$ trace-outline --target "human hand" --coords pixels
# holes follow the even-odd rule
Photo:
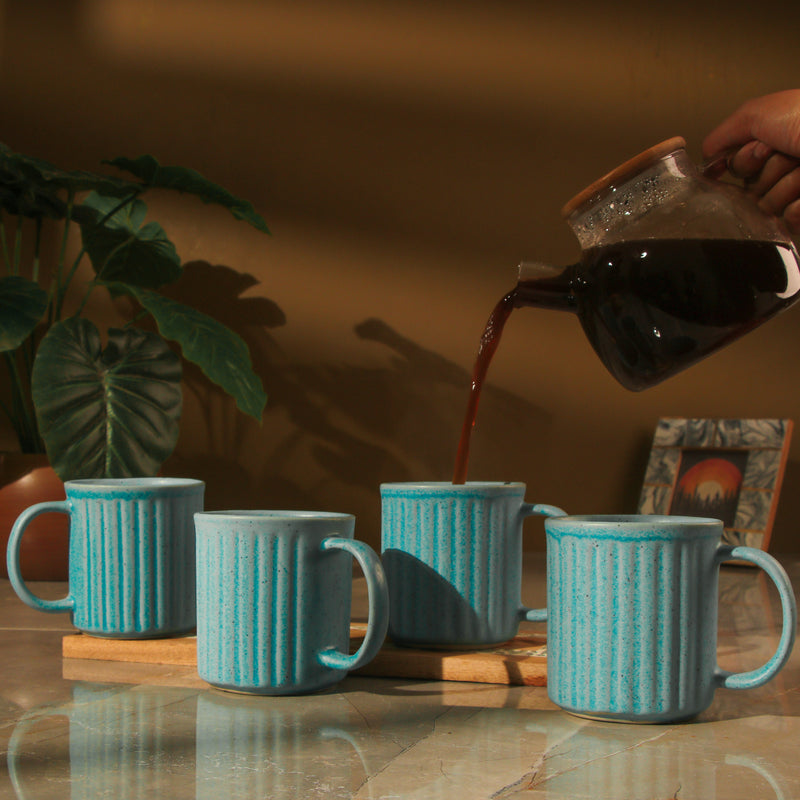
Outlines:
[[[710,175],[717,178],[726,171],[743,180],[747,189],[759,199],[759,203],[767,212],[783,217],[792,233],[800,233],[800,90],[788,90],[749,100],[711,132],[703,142],[703,154],[706,159],[720,158],[719,163],[711,168]]]

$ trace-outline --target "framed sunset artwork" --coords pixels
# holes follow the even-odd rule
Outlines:
[[[662,418],[656,428],[639,503],[639,513],[713,517],[723,520],[725,542],[734,545],[746,545],[767,551],[789,448],[793,424],[789,419],[706,419]]]

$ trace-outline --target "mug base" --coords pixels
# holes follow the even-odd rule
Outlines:
[[[669,724],[687,722],[697,716],[699,712],[676,716],[666,715],[646,715],[642,716],[623,713],[603,712],[583,712],[561,707],[561,709],[572,716],[593,721],[646,725]]]
[[[125,640],[149,640],[158,639],[177,638],[196,635],[196,627],[171,630],[141,631],[126,631],[116,632],[96,631],[78,628],[79,632],[84,635],[100,639]]]
[[[276,697],[310,695],[323,693],[332,689],[339,683],[341,679],[335,681],[321,686],[315,686],[307,688],[299,687],[258,687],[248,688],[239,686],[216,684],[204,679],[209,685],[211,689],[222,693],[250,696]]]

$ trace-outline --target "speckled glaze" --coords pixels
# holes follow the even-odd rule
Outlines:
[[[526,504],[524,483],[470,482],[458,486],[450,483],[395,483],[382,485],[382,559],[389,586],[390,604],[389,636],[397,643],[411,646],[464,648],[496,645],[513,638],[522,619],[540,621],[546,619],[546,609],[528,609],[521,604],[522,524],[526,516],[541,514],[557,515],[565,513],[551,506]]]
[[[642,722],[671,722],[694,717],[710,705],[716,688],[754,688],[771,679],[788,660],[794,640],[797,616],[794,595],[785,571],[772,557],[756,549],[721,545],[722,522],[711,519],[661,516],[597,517],[570,516],[546,520],[548,585],[548,694],[553,701],[567,711],[594,718]],[[751,672],[731,674],[718,669],[716,657],[719,565],[730,559],[748,560],[765,570],[778,589],[783,609],[783,633],[776,653],[764,666]]]
[[[197,541],[198,671],[201,678],[218,687],[234,691],[272,695],[305,693],[320,690],[341,680],[347,672],[373,659],[384,640],[388,623],[388,598],[384,573],[377,555],[368,545],[353,539],[355,518],[346,514],[292,511],[233,511],[196,514]],[[369,621],[366,637],[356,654],[348,655],[350,623],[352,557],[358,561],[365,576],[369,593]]]
[[[44,612],[71,612],[73,624],[84,632],[102,637],[139,638],[161,637],[191,632],[195,626],[194,513],[203,509],[204,487],[203,481],[177,478],[132,478],[128,479],[91,479],[65,482],[66,500],[42,503],[30,507],[18,518],[9,537],[7,562],[10,580],[19,597],[29,606]],[[61,600],[44,600],[33,594],[25,584],[19,570],[19,543],[30,520],[45,512],[60,512],[70,516],[69,575],[69,594]]]

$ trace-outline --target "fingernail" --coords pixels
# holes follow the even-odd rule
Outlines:
[[[762,142],[758,142],[753,148],[752,153],[753,157],[758,160],[766,160],[770,156],[772,152],[772,148]]]

